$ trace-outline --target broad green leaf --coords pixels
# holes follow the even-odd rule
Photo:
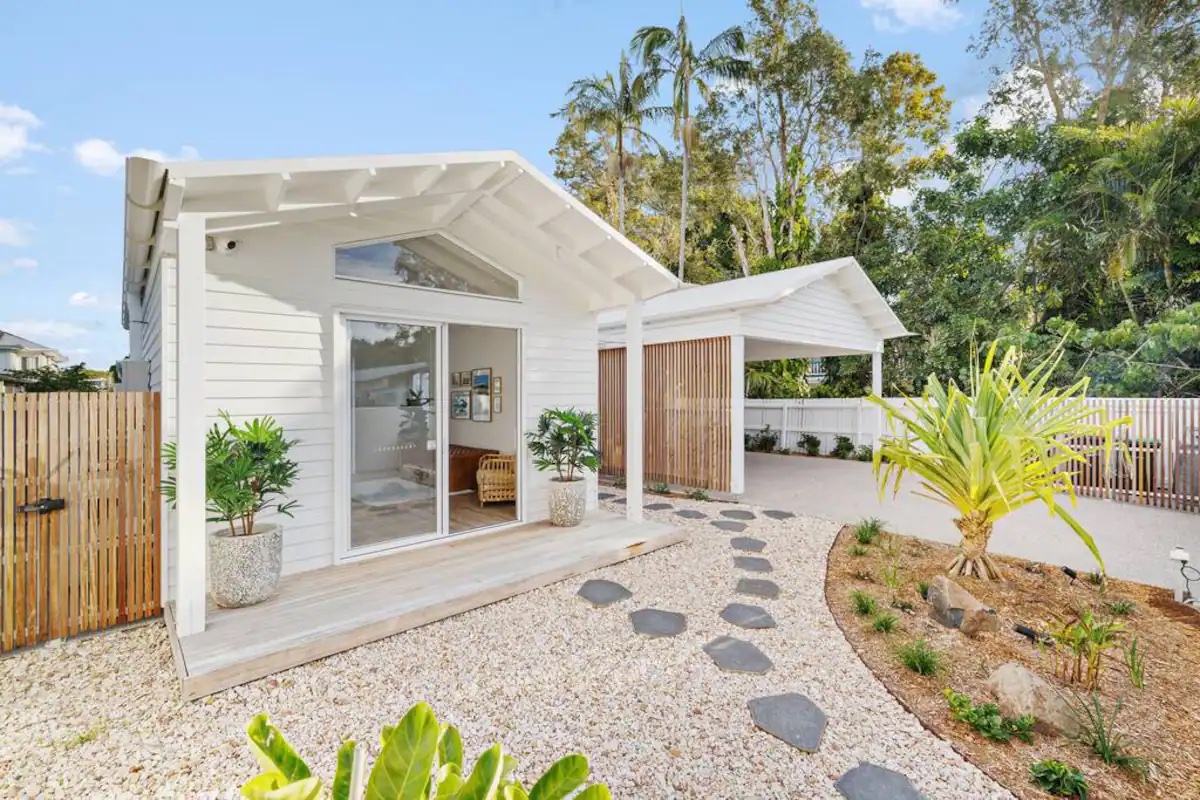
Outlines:
[[[381,747],[386,746],[388,740],[391,736],[396,727],[384,724],[382,728],[380,741]]]
[[[503,788],[502,793],[503,800],[529,800],[529,795],[521,785],[517,783],[507,785]]]
[[[460,791],[457,800],[493,800],[497,797],[503,766],[503,754],[501,745],[497,743],[482,753],[476,761],[473,770]]]
[[[448,762],[440,767],[435,779],[435,790],[431,795],[436,800],[452,800],[457,797],[465,782],[457,766]]]
[[[589,773],[589,766],[586,758],[579,754],[572,754],[564,757],[555,763],[539,778],[530,791],[530,800],[562,800],[585,783]]]
[[[319,796],[321,791],[321,782],[317,777],[311,777],[288,783],[283,781],[283,775],[277,773],[262,773],[244,785],[241,790],[242,795],[249,800],[313,800]]]
[[[272,770],[257,775],[242,785],[240,789],[242,796],[254,800],[263,797],[267,792],[272,791],[286,785],[287,780],[279,771]]]
[[[366,800],[424,800],[436,754],[438,731],[438,725],[432,710],[427,704],[419,703],[411,708],[389,736],[371,771],[366,788]]]
[[[332,787],[332,800],[350,800],[354,769],[354,759],[357,746],[353,740],[346,740],[340,747],[337,754],[337,764]]]
[[[607,787],[601,784],[597,784],[589,787],[575,796],[574,800],[612,800],[610,791]]]
[[[445,724],[442,728],[438,746],[438,759],[441,764],[453,764],[457,767],[458,773],[462,772],[464,764],[464,758],[461,738],[457,729],[452,725]]]
[[[310,777],[311,773],[306,763],[288,744],[279,730],[270,724],[266,714],[258,714],[247,727],[247,735],[254,755],[264,770],[268,772],[274,771],[283,775],[289,783]]]

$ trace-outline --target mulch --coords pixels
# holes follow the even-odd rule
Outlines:
[[[900,702],[928,728],[1019,798],[1050,798],[1029,781],[1028,767],[1043,758],[1063,761],[1083,770],[1090,784],[1090,798],[1175,799],[1200,798],[1200,613],[1181,605],[1165,589],[1112,579],[1100,588],[1086,579],[1082,571],[1074,583],[1056,566],[993,556],[1006,579],[987,583],[976,578],[955,578],[956,582],[1001,615],[1001,631],[971,639],[932,620],[916,584],[942,574],[956,552],[953,547],[904,536],[893,535],[890,555],[883,536],[861,556],[852,555],[853,527],[843,527],[831,550],[825,588],[827,602],[845,635],[864,662]],[[1088,747],[1061,736],[1036,735],[1033,744],[989,742],[972,728],[950,718],[942,691],[947,686],[970,695],[978,704],[992,700],[984,684],[994,668],[1008,661],[1020,662],[1056,686],[1065,686],[1053,673],[1050,654],[1011,630],[1019,623],[1043,632],[1077,609],[1090,609],[1099,618],[1112,617],[1107,605],[1118,597],[1136,602],[1133,614],[1117,618],[1127,623],[1125,641],[1135,637],[1145,654],[1145,689],[1132,686],[1119,649],[1104,663],[1098,689],[1104,709],[1111,709],[1119,697],[1124,702],[1115,728],[1126,736],[1126,749],[1151,761],[1150,779],[1143,780],[1094,756]],[[850,600],[852,589],[865,590],[885,606],[892,600],[882,574],[896,559],[902,582],[896,596],[915,605],[911,613],[892,609],[901,621],[890,635],[872,631],[869,619],[854,615]],[[896,657],[896,647],[921,636],[943,654],[943,668],[936,676],[922,677],[906,669]]]

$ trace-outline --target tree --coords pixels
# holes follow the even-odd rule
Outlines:
[[[872,461],[882,495],[890,483],[897,494],[903,477],[909,470],[921,479],[919,494],[950,506],[960,515],[954,521],[962,536],[958,555],[946,570],[952,575],[975,576],[985,580],[999,577],[999,570],[986,552],[995,521],[1026,505],[1040,501],[1074,531],[1104,569],[1103,561],[1091,536],[1054,496],[1066,493],[1074,504],[1073,465],[1086,463],[1088,454],[1103,451],[1107,457],[1113,445],[1113,429],[1132,419],[1108,420],[1104,410],[1087,405],[1087,377],[1064,389],[1049,387],[1049,381],[1062,356],[1059,350],[1022,375],[1020,352],[1010,347],[996,364],[997,343],[992,344],[982,365],[974,369],[968,395],[954,381],[946,384],[931,376],[920,402],[896,406],[874,395],[869,399],[884,409],[890,423],[899,423],[900,434],[883,437]]]
[[[46,366],[34,369],[12,370],[7,373],[8,378],[22,384],[26,392],[97,392],[98,388],[85,364],[83,363],[64,368],[53,366]]]
[[[602,76],[595,76],[575,81],[568,90],[568,103],[554,116],[562,116],[585,130],[595,131],[612,139],[615,146],[607,167],[616,179],[617,188],[618,230],[625,233],[625,179],[633,158],[626,146],[626,135],[632,135],[637,139],[658,145],[657,140],[644,129],[644,123],[670,114],[669,108],[650,105],[654,92],[653,77],[644,73],[633,75],[626,54],[622,52],[616,77],[610,72]]]
[[[680,211],[679,278],[685,275],[688,203],[689,158],[697,136],[691,114],[691,93],[694,84],[706,102],[713,96],[712,81],[731,81],[741,79],[749,70],[749,62],[742,57],[745,49],[745,35],[739,26],[730,27],[716,36],[697,52],[689,36],[686,17],[681,15],[674,31],[666,27],[648,26],[639,29],[632,39],[631,47],[656,83],[669,74],[672,79],[672,107],[674,119],[674,134],[681,144],[682,160],[682,181]]]

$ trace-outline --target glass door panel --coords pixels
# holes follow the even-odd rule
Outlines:
[[[351,552],[371,551],[432,536],[442,531],[439,486],[440,443],[436,396],[439,383],[440,327],[359,320],[348,320],[352,454],[350,544]]]

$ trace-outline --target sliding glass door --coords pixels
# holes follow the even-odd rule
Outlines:
[[[441,326],[348,319],[346,324],[349,347],[349,390],[351,461],[350,521],[348,551],[353,556],[436,536],[446,529],[442,522],[443,448],[438,410],[443,330]]]

